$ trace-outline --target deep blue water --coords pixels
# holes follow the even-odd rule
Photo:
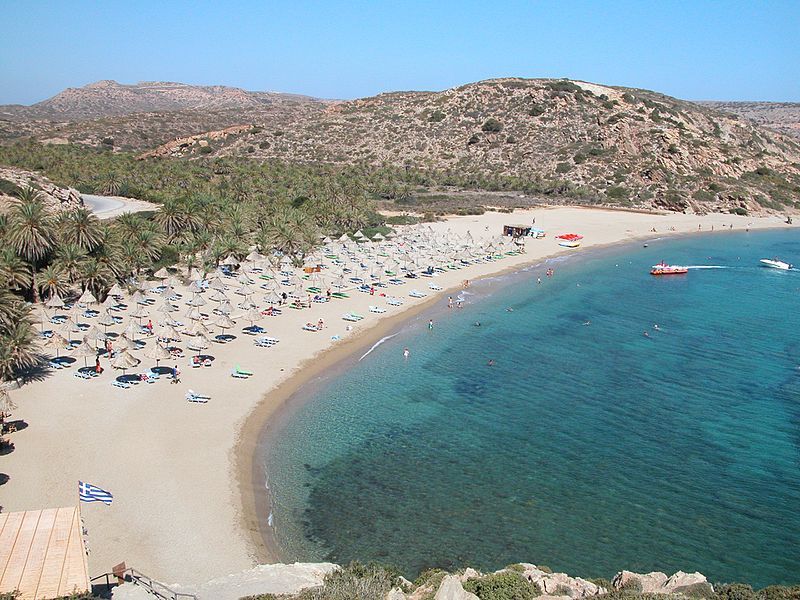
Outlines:
[[[293,411],[265,447],[276,536],[288,559],[375,560],[393,564],[412,574],[430,566],[494,568],[525,560],[581,576],[608,576],[619,570],[702,571],[713,581],[745,581],[755,585],[800,582],[800,296],[800,272],[781,272],[759,267],[757,259],[776,256],[800,264],[800,234],[785,231],[721,234],[655,242],[557,261],[509,277],[475,283],[464,310],[436,309],[434,331],[425,329],[429,314],[416,319],[357,364],[325,382]],[[662,258],[677,264],[726,266],[673,277],[652,278],[647,268]],[[547,265],[557,268],[552,280],[543,276]],[[410,348],[410,360],[403,361],[402,348]]]

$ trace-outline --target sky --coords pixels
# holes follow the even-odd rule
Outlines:
[[[32,104],[65,89],[108,78],[124,83],[159,81],[230,85],[251,90],[293,92],[325,98],[348,99],[399,90],[439,90],[479,80],[498,77],[560,77],[654,90],[685,99],[800,101],[800,0],[705,1],[654,0],[458,1],[350,1],[260,0],[220,1],[74,0],[68,1],[0,0],[0,17],[5,25],[0,40],[0,103]]]

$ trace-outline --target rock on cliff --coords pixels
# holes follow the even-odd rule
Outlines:
[[[47,206],[53,211],[70,210],[84,206],[80,193],[74,188],[58,186],[41,174],[13,167],[0,167],[0,208],[5,207],[14,200],[13,191],[17,189],[32,188],[40,192]]]

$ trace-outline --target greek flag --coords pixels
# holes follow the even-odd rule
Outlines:
[[[107,505],[111,504],[113,500],[112,494],[96,486],[83,482],[79,481],[79,499],[84,502],[102,502]]]

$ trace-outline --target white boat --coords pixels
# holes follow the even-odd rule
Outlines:
[[[781,261],[776,258],[771,260],[769,259],[761,259],[760,261],[764,266],[777,269],[784,270],[788,270],[792,269],[793,265],[792,264]]]

